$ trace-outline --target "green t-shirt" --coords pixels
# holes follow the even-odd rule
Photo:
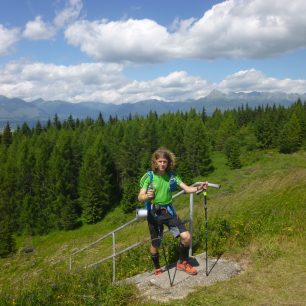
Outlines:
[[[170,192],[169,183],[171,177],[169,174],[165,173],[165,174],[161,176],[154,173],[153,176],[153,181],[152,181],[154,192],[155,197],[150,201],[154,204],[166,205],[172,202],[172,193]],[[146,189],[148,189],[150,182],[150,177],[148,173],[147,173],[145,174],[144,174],[140,181],[140,187]],[[176,180],[178,186],[182,181],[181,179],[178,175],[172,174]]]

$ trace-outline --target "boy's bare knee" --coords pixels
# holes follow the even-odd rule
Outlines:
[[[150,253],[153,254],[157,254],[158,252],[158,248],[153,246],[152,244],[150,247]]]
[[[182,244],[186,246],[188,246],[190,244],[191,238],[190,233],[187,231],[180,234]]]

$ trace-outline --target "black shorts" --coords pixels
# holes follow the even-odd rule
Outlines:
[[[177,215],[178,214],[174,214],[174,216],[169,216],[160,222],[157,222],[155,218],[153,217],[151,213],[148,213],[148,218],[147,216],[149,230],[151,239],[152,246],[155,247],[159,247],[161,244],[161,240],[163,236],[163,229],[164,225],[166,225],[172,233],[175,238],[180,236],[180,234],[187,231],[186,227]]]

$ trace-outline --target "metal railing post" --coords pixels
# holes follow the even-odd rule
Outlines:
[[[192,244],[193,228],[193,205],[194,195],[192,192],[190,195],[190,204],[189,225],[189,230],[191,238],[189,252],[189,256],[192,256]]]
[[[112,252],[113,250],[113,283],[115,282],[116,268],[116,254],[115,239],[115,232],[113,232],[112,235],[113,247]]]

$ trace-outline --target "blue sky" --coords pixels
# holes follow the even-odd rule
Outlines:
[[[200,0],[115,0],[109,1],[87,0],[3,0],[0,3],[0,94],[9,97],[17,97],[30,101],[40,98],[47,100],[63,100],[71,102],[93,101],[118,104],[149,99],[158,99],[166,101],[179,101],[204,97],[214,90],[219,90],[224,92],[255,91],[306,93],[306,0],[230,0],[226,1]]]

